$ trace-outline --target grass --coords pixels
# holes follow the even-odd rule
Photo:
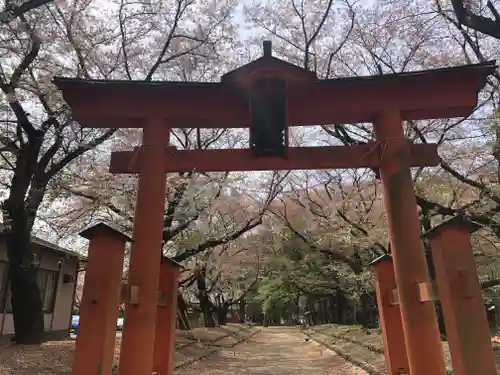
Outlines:
[[[304,332],[314,340],[331,348],[347,359],[358,365],[370,373],[376,375],[386,374],[385,363],[383,352],[383,343],[380,331],[377,329],[365,329],[360,326],[349,326],[330,324],[325,325],[314,326]],[[443,342],[443,351],[445,358],[447,368],[449,374],[453,374],[451,363],[451,359],[447,342]],[[500,370],[500,343],[492,342],[497,365],[497,369]]]
[[[47,342],[39,346],[0,346],[0,375],[71,375],[71,367],[74,350],[74,340]],[[227,326],[212,328],[195,328],[191,332],[183,331],[177,331],[176,344],[176,351],[174,361],[174,367],[181,367],[198,359],[208,356],[223,347],[230,347],[236,343],[253,335],[259,329],[242,324],[228,324]],[[118,361],[121,338],[117,338],[115,349],[115,360]]]

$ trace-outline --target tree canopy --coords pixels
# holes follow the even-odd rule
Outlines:
[[[232,1],[178,0],[174,1],[70,0],[54,2],[5,2],[9,15],[0,26],[0,194],[2,218],[7,237],[12,297],[17,341],[23,344],[41,342],[44,330],[35,266],[29,244],[30,233],[71,246],[86,248],[73,235],[94,221],[111,221],[129,233],[132,228],[137,177],[108,173],[110,151],[133,148],[140,143],[141,131],[132,129],[86,129],[73,120],[71,110],[51,81],[54,75],[89,79],[170,80],[197,82],[219,81],[221,75],[259,56],[262,39],[272,40],[277,57],[314,71],[320,79],[396,73],[488,61],[499,54],[499,15],[491,1],[483,5],[453,0],[449,3],[438,0],[364,2],[320,0]],[[270,322],[294,321],[306,312],[315,319],[372,320],[373,290],[369,261],[390,250],[378,170],[340,170],[251,173],[200,173],[196,171],[168,175],[163,234],[163,254],[185,264],[181,282],[182,295],[186,303],[200,306],[206,321],[223,321],[234,306],[240,306],[239,314],[265,315]],[[478,107],[469,117],[404,122],[405,136],[417,143],[438,143],[440,162],[436,168],[417,168],[412,171],[422,230],[428,230],[448,218],[459,215],[483,226],[472,238],[479,272],[488,301],[498,301],[496,286],[500,284],[497,255],[500,244],[500,131],[498,115],[498,73],[493,73],[481,95]],[[374,140],[373,127],[364,124],[334,124],[290,130],[290,145],[355,145]],[[179,149],[248,148],[248,132],[223,129],[172,129],[171,143]]]

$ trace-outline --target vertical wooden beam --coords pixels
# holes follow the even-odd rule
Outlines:
[[[151,375],[153,364],[155,329],[158,297],[157,296],[160,268],[163,231],[163,225],[165,197],[165,154],[169,139],[170,130],[162,120],[155,119],[146,123],[143,130],[138,188],[136,202],[133,232],[133,242],[131,248],[128,282],[138,289],[138,304],[126,304],[125,317],[120,354],[119,375]]]
[[[100,223],[87,229],[80,233],[81,236],[90,240],[88,255],[88,262],[85,274],[84,286],[80,311],[80,317],[73,364],[72,375],[90,375],[111,374],[113,363],[116,329],[118,314],[120,286],[122,276],[125,245],[130,238],[122,234],[104,223]]]
[[[397,109],[389,109],[377,115],[374,122],[376,138],[380,143],[379,148],[381,163],[380,172],[384,190],[384,201],[386,209],[398,295],[410,371],[411,375],[445,375],[446,371],[440,336],[433,301],[421,302],[418,297],[418,284],[429,282],[428,268],[420,235],[420,226],[412,178],[410,170],[410,154],[403,130],[401,116]]]
[[[161,265],[159,287],[159,299],[156,322],[156,331],[154,349],[154,359],[153,372],[163,375],[172,375],[175,350],[176,328],[177,306],[177,300],[179,265],[169,259],[163,259]]]
[[[436,277],[443,313],[454,373],[456,375],[493,375],[497,374],[490,333],[476,265],[470,240],[470,233],[478,229],[477,225],[466,222],[459,217],[455,217],[425,233],[430,242],[436,273]]]
[[[375,270],[376,282],[376,290],[380,324],[384,345],[384,352],[388,374],[389,375],[409,374],[409,367],[400,309],[398,301],[394,297],[396,290],[396,282],[392,258],[388,253],[373,261],[371,264]]]

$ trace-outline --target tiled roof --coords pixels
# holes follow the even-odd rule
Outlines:
[[[57,253],[65,255],[76,258],[80,260],[85,260],[86,258],[85,256],[77,252],[59,246],[55,244],[40,238],[32,235],[30,238],[31,242],[38,245]],[[6,229],[4,224],[0,223],[0,238],[6,235]]]

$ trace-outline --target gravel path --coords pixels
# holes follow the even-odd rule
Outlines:
[[[305,341],[305,336],[300,333],[298,329],[290,328],[266,328],[246,342],[238,345],[231,349],[223,349],[218,354],[175,372],[176,375],[238,375],[242,374],[250,375],[368,375],[364,371],[347,362],[333,352],[311,341]]]

